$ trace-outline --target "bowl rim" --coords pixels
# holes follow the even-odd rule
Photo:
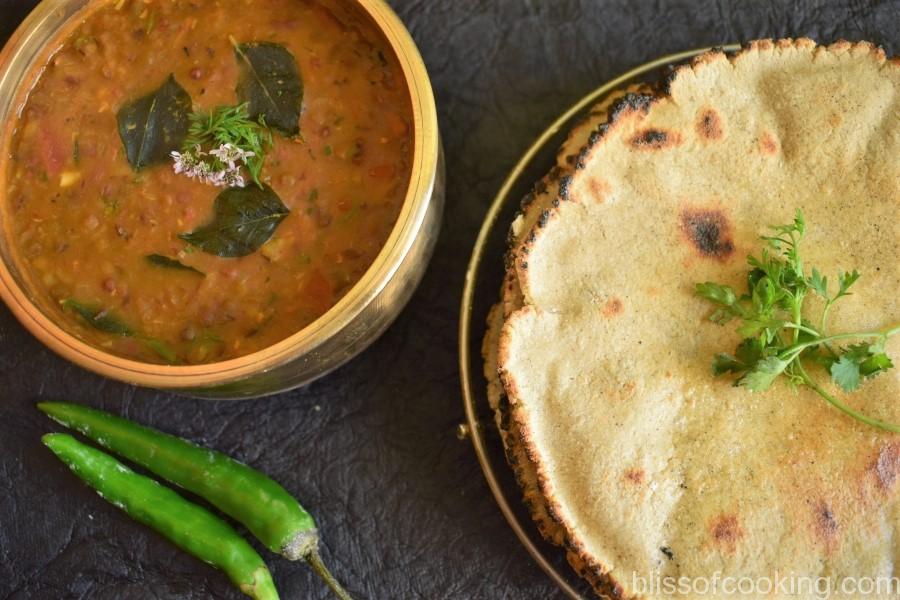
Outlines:
[[[423,60],[408,30],[384,0],[346,0],[349,5],[357,7],[382,34],[400,63],[409,95],[412,113],[413,155],[407,192],[392,231],[376,258],[358,282],[329,310],[307,326],[272,345],[247,355],[223,361],[196,365],[167,365],[132,360],[105,351],[83,341],[57,324],[39,309],[16,279],[5,259],[0,261],[0,296],[21,324],[51,350],[81,367],[101,375],[138,385],[163,389],[178,389],[216,386],[264,373],[288,362],[310,354],[352,322],[388,285],[409,253],[421,229],[431,202],[438,168],[439,142],[437,114],[433,92]],[[0,53],[0,86],[18,54],[28,48],[29,40],[44,21],[65,8],[73,0],[42,0],[13,33]],[[33,72],[37,62],[48,58],[46,41],[28,62],[20,80],[15,86],[9,112],[11,116],[20,109],[27,97],[26,85],[32,85],[36,78],[24,80],[25,73]],[[54,29],[53,37],[86,8],[101,5],[105,0],[86,0],[85,4]],[[5,158],[0,157],[0,214],[5,215]],[[16,120],[10,117],[1,138],[8,139]],[[11,241],[8,226],[0,234]]]

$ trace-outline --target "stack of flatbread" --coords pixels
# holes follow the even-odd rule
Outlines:
[[[737,597],[819,598],[825,585],[839,597],[900,598],[900,579],[866,597],[853,582],[900,576],[900,437],[859,423],[831,407],[811,390],[780,382],[767,392],[752,393],[710,373],[712,355],[733,349],[740,338],[734,326],[709,322],[709,305],[692,293],[696,282],[715,281],[745,289],[748,254],[757,254],[768,225],[789,223],[799,207],[808,221],[803,250],[808,263],[832,274],[857,268],[864,274],[849,297],[834,306],[830,319],[834,332],[879,329],[900,319],[900,63],[869,43],[840,42],[826,47],[802,39],[753,42],[737,53],[709,52],[675,69],[660,90],[639,86],[611,94],[571,132],[549,174],[532,188],[511,228],[501,299],[490,314],[484,352],[489,393],[508,458],[523,489],[524,499],[544,537],[566,548],[571,565],[601,594],[616,598],[727,597],[730,577]],[[894,369],[841,398],[862,412],[886,421],[900,422],[900,369]],[[900,358],[900,335],[888,342],[887,354]],[[666,581],[683,586],[667,595]]]

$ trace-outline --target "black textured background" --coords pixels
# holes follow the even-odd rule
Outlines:
[[[494,504],[470,446],[455,437],[455,426],[463,420],[457,371],[457,313],[466,262],[484,212],[505,175],[531,141],[555,116],[596,85],[653,57],[685,49],[764,37],[807,35],[825,43],[841,37],[880,42],[889,53],[897,53],[900,0],[812,0],[788,2],[685,0],[681,1],[395,0],[393,4],[419,44],[436,91],[447,162],[448,180],[445,222],[433,262],[418,293],[393,327],[364,354],[335,373],[306,388],[268,399],[232,403],[193,400],[131,387],[85,373],[47,351],[18,325],[4,306],[0,314],[0,598],[72,599],[137,599],[240,598],[223,575],[180,552],[97,497],[79,482],[39,444],[39,435],[55,428],[31,406],[38,399],[63,398],[102,407],[223,450],[274,476],[311,508],[323,531],[325,560],[357,596],[372,598],[550,598],[558,593],[521,547]],[[305,567],[266,555],[283,598],[327,598],[327,594]],[[0,0],[0,40],[5,40],[34,4],[33,0]]]

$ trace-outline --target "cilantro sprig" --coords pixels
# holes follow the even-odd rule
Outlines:
[[[245,164],[254,183],[261,188],[260,177],[266,154],[273,144],[272,134],[262,115],[256,120],[250,118],[248,102],[234,106],[219,106],[209,112],[194,112],[188,116],[190,124],[180,155],[192,155],[198,163],[203,161],[203,157],[209,157],[205,160],[211,163],[209,170],[213,172],[227,172],[235,170],[235,161],[240,160]],[[224,156],[221,152],[223,148],[233,149],[230,156]]]
[[[828,313],[836,301],[851,294],[850,289],[861,276],[857,270],[839,273],[836,291],[831,295],[828,279],[813,267],[807,276],[799,247],[807,227],[802,212],[798,208],[794,221],[788,225],[771,226],[772,234],[761,237],[765,244],[759,257],[748,255],[747,293],[738,295],[731,286],[710,282],[696,284],[695,293],[715,306],[709,320],[722,325],[738,319],[738,332],[743,338],[733,354],[717,353],[712,362],[713,373],[717,376],[729,373],[736,375],[735,384],[756,392],[768,390],[779,377],[784,376],[794,386],[808,386],[841,411],[871,426],[900,433],[900,426],[869,417],[853,409],[826,390],[810,376],[807,366],[818,365],[825,369],[834,383],[847,393],[857,390],[864,381],[892,368],[894,364],[884,350],[888,338],[900,332],[900,323],[879,330],[832,334],[827,332]],[[804,302],[811,293],[823,298],[824,306],[816,324],[804,317]],[[858,342],[844,346],[838,345],[852,340]]]

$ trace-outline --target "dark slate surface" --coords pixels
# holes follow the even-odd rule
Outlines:
[[[102,407],[221,449],[273,475],[311,507],[325,534],[324,555],[336,573],[361,598],[549,598],[558,593],[519,545],[492,500],[469,444],[454,437],[455,426],[463,419],[457,372],[457,310],[467,258],[487,206],[505,174],[532,140],[558,113],[599,83],[656,56],[689,48],[774,36],[810,36],[822,41],[868,38],[883,44],[890,54],[897,52],[900,3],[895,0],[815,0],[772,3],[718,0],[572,2],[457,0],[450,2],[397,0],[394,4],[418,42],[432,76],[438,102],[449,173],[445,224],[433,262],[419,291],[398,321],[368,352],[330,376],[306,388],[264,400],[232,403],[191,400],[126,386],[85,373],[45,350],[0,306],[0,597],[50,599],[239,598],[224,576],[184,555],[98,498],[75,480],[39,443],[40,434],[55,428],[31,407],[36,399],[65,398]],[[271,557],[271,568],[284,598],[327,598],[326,592],[303,566]],[[0,39],[5,39],[33,5],[33,0],[0,0]]]

